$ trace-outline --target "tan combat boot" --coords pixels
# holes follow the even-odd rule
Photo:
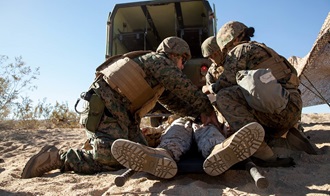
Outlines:
[[[28,178],[39,177],[43,175],[45,173],[56,169],[60,169],[63,165],[63,163],[60,159],[60,156],[59,151],[55,146],[47,145],[41,149],[39,153],[35,155],[31,158],[30,159],[25,166],[21,175],[21,178]]]
[[[258,158],[264,161],[276,161],[277,157],[277,156],[273,151],[268,145],[265,141],[263,141],[259,148],[253,155],[253,157],[254,157]]]
[[[177,172],[177,165],[173,158],[167,150],[160,148],[153,148],[146,146],[128,140],[120,139],[116,139],[112,145],[111,150],[112,154],[117,161],[124,166],[131,169],[135,171],[141,171],[149,173],[161,178],[169,179],[175,176]]]
[[[215,146],[211,153],[206,159],[203,164],[203,168],[206,173],[212,176],[216,176],[221,174],[227,170],[232,166],[237,163],[246,159],[255,153],[260,146],[264,139],[265,133],[263,127],[259,123],[253,122],[248,124],[243,127],[238,131],[232,135],[223,142]]]

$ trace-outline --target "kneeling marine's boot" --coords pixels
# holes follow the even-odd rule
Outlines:
[[[313,145],[308,139],[302,132],[295,128],[291,128],[286,135],[286,138],[289,145],[291,149],[301,151],[303,151],[309,154],[316,155],[317,155],[316,147],[314,143]]]
[[[263,127],[258,123],[253,122],[248,124],[243,127],[238,131],[232,135],[223,142],[216,145],[210,154],[206,159],[203,164],[203,168],[206,173],[212,176],[216,176],[221,174],[227,170],[232,166],[237,163],[246,159],[256,152],[260,146],[264,139],[265,133]]]
[[[258,150],[254,153],[253,157],[255,157],[264,161],[275,161],[277,160],[277,156],[265,141],[263,141]]]
[[[21,178],[28,178],[39,177],[43,175],[45,173],[56,169],[60,169],[63,165],[63,163],[60,159],[60,152],[55,146],[47,145],[41,149],[39,153],[35,155],[31,158],[30,159],[25,166],[21,175]]]
[[[177,172],[177,165],[173,158],[167,150],[160,148],[153,148],[139,144],[139,143],[132,142],[128,140],[118,139],[113,142],[111,149],[112,154],[117,161],[124,166],[131,169],[135,171],[141,171],[146,172],[158,177],[167,179],[171,178],[175,176]]]

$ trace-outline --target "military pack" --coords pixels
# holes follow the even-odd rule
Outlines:
[[[289,92],[278,83],[276,79],[273,75],[270,69],[259,69],[255,70],[243,70],[239,71],[236,75],[236,79],[237,83],[240,87],[247,102],[251,107],[259,111],[267,113],[280,113],[286,106],[288,102],[289,96]]]

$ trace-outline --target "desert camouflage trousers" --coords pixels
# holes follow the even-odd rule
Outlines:
[[[137,142],[146,145],[147,143],[140,130],[138,125],[136,123],[132,123],[128,125],[127,131],[124,131],[115,119],[104,115],[103,119],[98,129],[95,133],[85,130],[88,139],[85,143],[82,149],[70,149],[61,155],[61,159],[64,163],[64,167],[60,170],[63,172],[69,171],[73,171],[77,173],[86,174],[93,174],[99,172],[112,171],[120,169],[122,167],[113,157],[111,153],[111,146],[114,141],[119,138],[122,138]]]
[[[189,119],[185,118],[179,118],[174,121],[165,131],[161,137],[160,144],[156,147],[161,148],[168,150],[172,154],[175,161],[179,161],[181,156],[189,150],[191,146],[193,141],[195,141],[197,145],[198,149],[202,154],[205,159],[211,152],[216,144],[219,144],[225,140],[225,138],[215,126],[211,125],[206,126],[200,125],[193,123]]]
[[[285,109],[281,113],[277,114],[266,113],[260,112],[251,108],[246,101],[241,91],[238,86],[233,86],[222,89],[218,92],[216,97],[217,107],[222,115],[223,115],[228,122],[230,126],[230,132],[227,137],[238,130],[245,125],[252,122],[257,122],[261,124],[264,128],[266,132],[266,137],[279,137],[285,133],[291,128],[299,121],[301,117],[302,105],[302,101],[301,96],[298,90],[290,91],[289,101]]]

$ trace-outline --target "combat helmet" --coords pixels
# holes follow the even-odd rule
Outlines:
[[[247,26],[240,22],[236,21],[230,21],[222,26],[218,32],[216,38],[217,43],[219,46],[222,51],[225,48],[236,38],[246,29],[247,29]]]
[[[214,36],[212,36],[208,38],[202,43],[201,48],[203,57],[208,57],[214,53],[214,52],[219,51],[220,51],[220,49],[216,41],[216,37]]]
[[[180,55],[181,56],[185,56],[185,57],[188,61],[191,57],[191,54],[189,46],[187,43],[187,42],[180,38],[178,37],[173,36],[165,38],[162,42],[161,42],[156,51],[158,53],[165,52],[163,53],[171,54],[171,53]]]

